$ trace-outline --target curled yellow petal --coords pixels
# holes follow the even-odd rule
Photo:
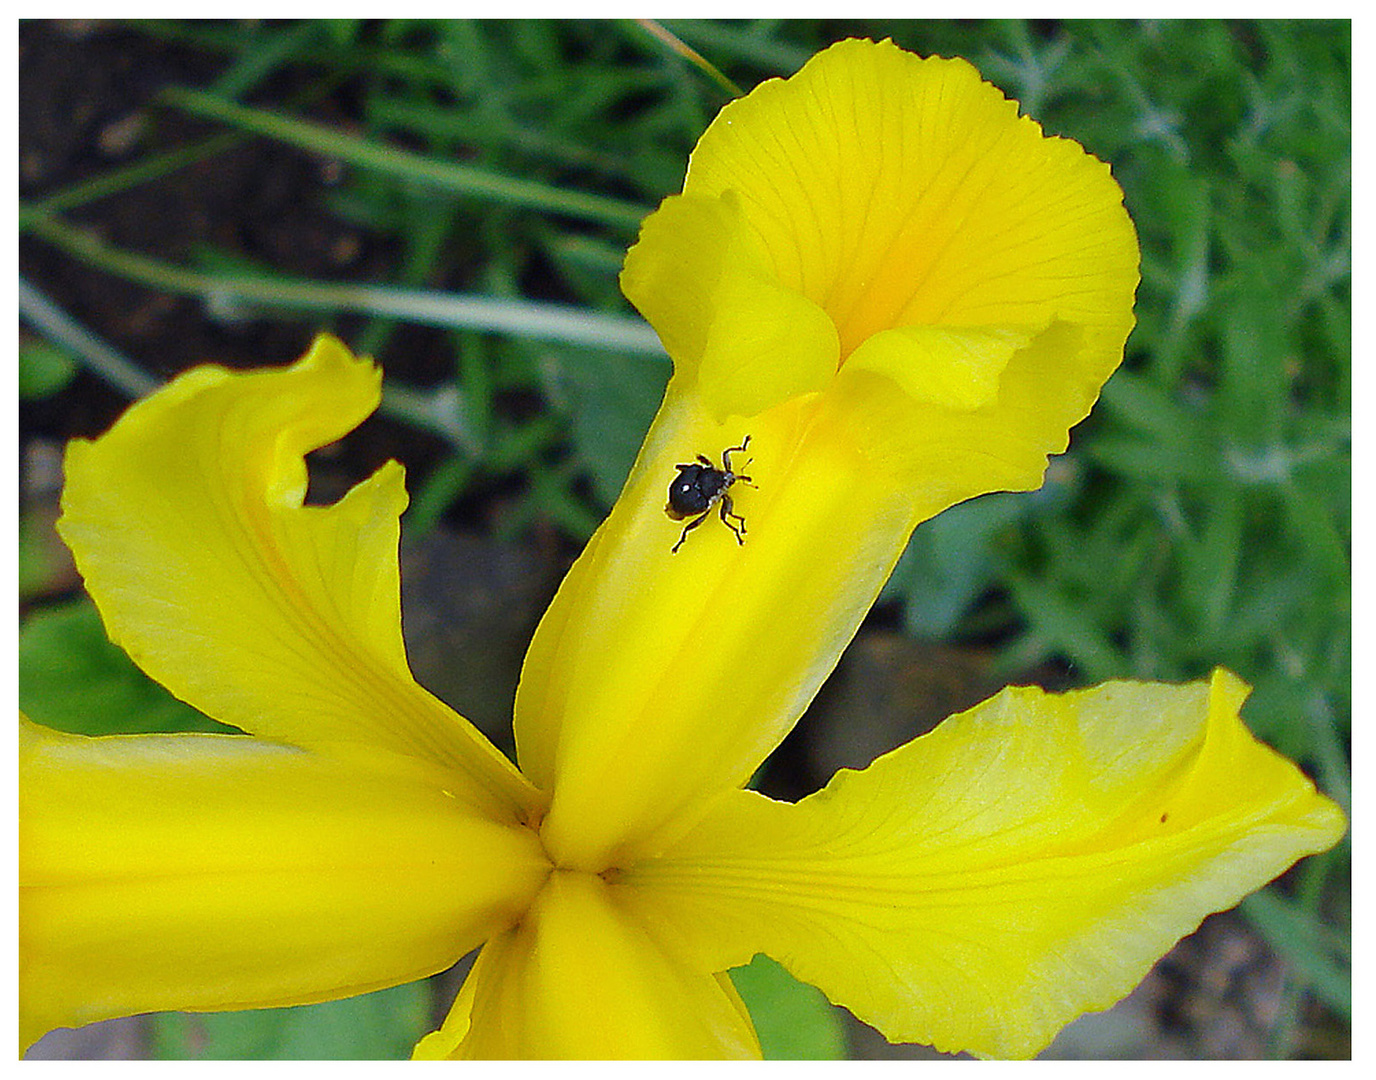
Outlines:
[[[1026,331],[991,328],[961,328],[915,325],[884,329],[866,339],[849,361],[851,368],[862,367],[888,377],[914,400],[968,412],[995,400],[1003,373],[1016,351],[1027,346],[1034,335]]]
[[[410,757],[374,750],[366,764],[238,736],[166,735],[89,738],[56,733],[21,719],[19,770],[19,896],[21,1037],[26,1045],[48,1029],[152,1010],[218,1010],[301,1004],[342,997],[423,977],[449,966],[481,941],[517,921],[550,868],[532,831],[482,818],[450,792],[456,774]]]
[[[726,977],[709,975],[686,965],[652,933],[614,905],[607,884],[594,875],[555,870],[523,924],[491,941],[479,956],[444,1027],[421,1042],[416,1056],[492,1059],[646,1059],[759,1058],[759,1046],[745,1008]]]
[[[734,190],[719,197],[672,196],[644,222],[638,242],[628,254],[621,285],[658,332],[675,365],[675,392],[695,394],[707,412],[719,419],[731,414],[754,415],[781,401],[825,388],[835,375],[840,355],[835,326],[823,308],[778,280],[759,241],[747,222]]]
[[[483,736],[416,683],[407,666],[401,633],[397,552],[399,515],[406,503],[402,469],[391,462],[332,506],[303,506],[307,480],[304,454],[346,434],[377,406],[381,372],[323,335],[293,368],[236,374],[212,366],[194,369],[131,408],[104,437],[68,446],[61,530],[111,635],[151,677],[211,717],[261,736],[309,747],[341,742],[371,745],[422,757],[467,774],[452,784],[458,797],[514,815],[536,805],[539,798]]]
[[[745,791],[725,796],[698,828],[662,857],[624,871],[618,887],[628,908],[689,933],[700,965],[727,968],[763,951],[895,1040],[1000,1057],[1030,1057],[1074,1016],[1111,1005],[1139,982],[1153,963],[1207,914],[1229,907],[1303,857],[1334,845],[1346,830],[1343,815],[1292,764],[1252,737],[1237,715],[1247,688],[1225,671],[1208,682],[1179,687],[1121,682],[1060,696],[1014,687],[857,772],[841,771],[824,791],[791,806]]]

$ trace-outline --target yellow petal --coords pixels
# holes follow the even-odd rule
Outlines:
[[[963,59],[919,58],[889,43],[848,40],[815,56],[791,80],[772,80],[721,111],[694,151],[684,188],[688,196],[737,191],[781,283],[821,305],[837,326],[843,359],[875,333],[903,325],[1043,327],[1058,318],[1093,328],[1086,346],[1103,378],[1116,366],[1127,331],[1137,275],[1136,238],[1108,169],[1069,140],[1050,138]]]
[[[206,714],[254,734],[307,747],[343,742],[383,747],[429,759],[465,774],[451,785],[457,796],[480,806],[530,809],[539,800],[513,767],[470,725],[414,682],[406,661],[401,633],[397,552],[399,515],[406,502],[402,469],[391,462],[332,506],[302,506],[307,480],[303,454],[346,434],[378,405],[381,372],[323,335],[293,368],[237,374],[209,366],[193,370],[131,408],[109,432],[94,442],[75,441],[68,448],[61,529],[112,636],[151,677]]]
[[[1042,484],[1049,454],[1064,452],[1069,443],[1069,429],[1089,411],[1100,383],[1084,379],[1067,360],[1079,354],[1083,328],[1058,320],[1039,332],[997,327],[950,331],[939,328],[907,328],[881,333],[860,348],[827,394],[831,421],[899,478],[897,482],[911,490],[920,521],[962,500],[994,490],[1034,490]],[[917,378],[905,361],[915,346],[937,362]],[[997,394],[980,405],[975,403],[988,389],[983,377],[998,369]],[[894,392],[906,379],[906,392]]]
[[[848,370],[862,368],[887,376],[917,403],[932,404],[959,411],[970,411],[996,401],[1002,376],[1016,352],[1030,344],[1034,335],[1026,330],[977,327],[961,328],[915,325],[881,330],[865,340],[848,361]]]
[[[674,925],[690,936],[698,963],[727,968],[763,951],[891,1038],[997,1057],[1030,1057],[1079,1014],[1107,1007],[1128,992],[1170,946],[1211,912],[1227,908],[1302,857],[1331,847],[1345,832],[1344,816],[1292,764],[1253,738],[1236,715],[1247,688],[1225,671],[1209,682],[1180,687],[1120,682],[1056,697],[1028,688],[1012,688],[857,772],[841,771],[824,791],[792,806],[749,792],[733,793],[666,857],[624,871],[616,890],[643,919]]]
[[[639,240],[629,251],[621,278],[622,289],[656,329],[675,363],[677,390],[697,394],[704,409],[720,422],[732,413],[754,415],[785,399],[825,388],[838,370],[839,348],[835,327],[822,309],[801,294],[782,285],[773,274],[763,250],[744,220],[736,193],[728,190],[719,198],[670,197],[643,223]]]
[[[90,738],[60,734],[21,719],[19,883],[21,1037],[26,1045],[51,1028],[158,1009],[222,1010],[319,1002],[408,981],[439,971],[518,918],[550,870],[533,832],[479,817],[445,789],[453,774],[404,756],[376,751],[367,765],[238,736],[167,735]]]
[[[912,527],[912,496],[816,419],[817,398],[793,399],[758,417],[723,428],[672,392],[617,503],[566,579],[537,631],[526,660],[516,702],[516,737],[522,770],[553,797],[541,834],[557,864],[597,872],[655,850],[673,833],[689,827],[710,793],[741,786],[790,729],[840,656],[897,558]],[[747,520],[743,545],[714,513],[671,552],[687,522],[670,520],[663,509],[676,464],[738,444],[751,434],[748,451],[731,458],[757,485],[732,487],[735,510]]]
[[[480,955],[444,1027],[421,1042],[416,1056],[491,1059],[573,1059],[758,1058],[760,1053],[753,1027],[729,979],[689,968],[650,931],[613,906],[607,885],[598,876],[555,870],[525,922],[489,943]]]

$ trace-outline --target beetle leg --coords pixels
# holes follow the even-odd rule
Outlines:
[[[743,545],[746,531],[745,519],[740,515],[734,513],[731,497],[724,493],[720,503],[720,515],[722,520],[735,534],[739,544]],[[739,527],[731,522],[732,517],[739,521]]]
[[[703,454],[696,455],[698,462],[710,469],[715,469],[715,465]]]
[[[732,472],[729,455],[734,452],[745,452],[748,447],[750,440],[750,436],[746,435],[740,446],[729,448],[723,451],[722,458],[723,456],[724,471],[729,473]]]
[[[679,540],[675,543],[671,549],[671,554],[676,553],[686,537],[687,533],[699,525],[710,515],[711,511],[710,506],[709,509],[685,526],[682,531]]]

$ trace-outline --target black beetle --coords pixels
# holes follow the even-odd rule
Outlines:
[[[744,517],[733,512],[733,505],[728,490],[735,482],[742,482],[754,487],[751,477],[733,471],[729,454],[745,452],[751,440],[748,434],[739,446],[722,451],[722,468],[717,469],[707,457],[699,454],[695,463],[675,465],[679,472],[670,485],[665,511],[672,520],[679,521],[694,515],[699,515],[685,527],[670,553],[676,553],[690,530],[696,527],[710,515],[712,507],[719,504],[721,520],[733,531],[739,543],[743,544],[746,530]]]

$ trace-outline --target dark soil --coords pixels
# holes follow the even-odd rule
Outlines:
[[[321,198],[339,176],[338,164],[264,139],[245,139],[208,160],[74,210],[64,217],[117,247],[188,266],[208,244],[253,264],[316,280],[378,281],[387,279],[397,263],[394,245],[332,215]],[[20,196],[28,204],[162,150],[177,148],[224,131],[154,102],[165,85],[207,85],[224,66],[224,60],[187,47],[165,44],[112,23],[30,21],[19,24]],[[38,238],[20,238],[19,272],[73,316],[157,377],[168,377],[195,364],[212,362],[240,368],[288,363],[304,351],[318,327],[314,321],[252,320],[231,323],[211,315],[199,299],[159,292],[87,266]],[[82,373],[64,393],[20,409],[20,442],[35,436],[55,440],[99,434],[127,404],[127,398],[91,373]],[[391,455],[411,467],[413,478],[433,462],[441,449],[435,439],[376,417],[344,442],[348,450],[330,463],[358,480]],[[404,329],[388,373],[417,385],[433,384],[448,374],[452,360],[438,331]]]

